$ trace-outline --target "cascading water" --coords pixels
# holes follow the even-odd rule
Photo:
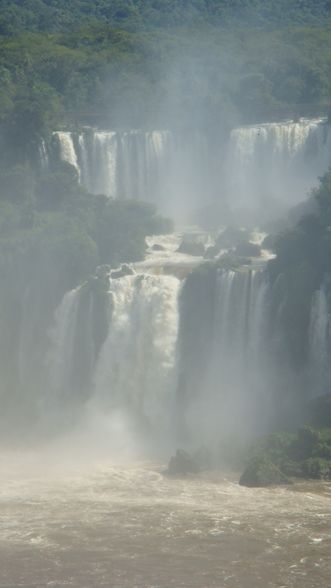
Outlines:
[[[55,132],[53,136],[60,159],[74,166],[81,181],[91,193],[101,193],[120,199],[136,199],[155,203],[164,211],[173,214],[205,206],[216,200],[227,201],[227,206],[235,215],[245,214],[244,221],[261,221],[261,209],[266,220],[273,216],[278,216],[295,204],[303,201],[320,176],[327,170],[331,162],[331,139],[330,126],[322,119],[304,120],[297,122],[269,123],[232,129],[228,143],[225,137],[220,137],[217,145],[201,133],[192,133],[188,136],[182,136],[166,131],[146,131],[135,130],[123,132],[103,131],[88,129],[79,133]]]
[[[110,280],[109,297],[112,313],[108,336],[102,348],[96,368],[93,396],[91,402],[95,408],[102,407],[102,412],[120,411],[128,416],[136,424],[151,430],[156,434],[161,430],[168,433],[172,425],[172,417],[175,405],[174,386],[178,321],[178,295],[181,281],[172,276],[140,274]]]
[[[181,357],[180,371],[181,375],[179,394],[184,394],[184,418],[188,431],[203,442],[214,442],[224,435],[239,431],[251,432],[258,429],[257,419],[261,420],[260,429],[265,428],[268,409],[267,374],[267,355],[266,348],[268,283],[262,271],[245,269],[238,271],[219,270],[212,280],[206,280],[209,293],[205,291],[205,284],[191,293],[188,289],[182,301],[182,316],[180,349]],[[200,327],[195,324],[192,328],[197,335],[192,347],[190,320],[199,313],[205,324]],[[209,308],[204,310],[200,309],[205,300]],[[185,305],[189,306],[189,313],[185,316]]]
[[[188,136],[178,136],[168,131],[146,131],[135,130],[118,132],[88,129],[79,133],[61,131],[53,133],[53,148],[50,155],[51,161],[55,151],[60,159],[74,166],[78,173],[80,182],[93,194],[103,194],[120,199],[134,199],[154,203],[163,211],[172,214],[184,213],[198,206],[207,205],[211,198],[210,150],[206,138],[199,133],[193,133]]]
[[[117,198],[134,199],[149,201],[157,199],[164,184],[169,167],[168,163],[172,150],[172,138],[170,133],[166,131],[153,131],[149,132],[137,131],[120,132],[104,131],[95,131],[91,129],[84,133],[56,132],[52,134],[59,146],[59,155],[61,160],[69,163],[77,169],[80,180],[91,192],[96,194],[100,193]]]
[[[56,132],[57,140],[58,138],[59,151],[60,159],[68,163],[73,166],[76,170],[80,180],[81,171],[78,162],[78,160],[72,134],[67,132],[61,132]]]
[[[261,220],[261,211],[268,205],[269,210],[276,212],[295,205],[305,199],[310,189],[316,184],[317,178],[326,172],[331,162],[331,136],[330,127],[323,119],[311,120],[302,120],[298,122],[271,123],[234,129],[231,133],[226,169],[227,179],[226,188],[230,206],[237,211],[241,210],[258,212]]]

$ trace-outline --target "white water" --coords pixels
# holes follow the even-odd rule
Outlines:
[[[60,158],[74,166],[82,183],[93,193],[102,193],[120,199],[134,199],[153,202],[163,211],[184,219],[186,214],[192,210],[208,205],[215,200],[226,201],[230,210],[246,222],[262,221],[281,214],[307,197],[307,193],[315,186],[319,178],[328,168],[331,162],[331,138],[330,127],[323,119],[301,120],[297,122],[269,123],[232,129],[225,156],[221,148],[225,138],[220,136],[219,145],[210,145],[208,139],[197,132],[187,137],[177,136],[168,131],[146,131],[135,130],[123,132],[103,131],[88,129],[82,133],[55,132],[54,137],[59,146]],[[218,161],[216,168],[211,162]]]
[[[96,466],[85,466],[75,459],[71,465],[68,456],[71,440],[67,439],[62,451],[46,452],[37,458],[27,452],[24,456],[13,453],[0,455],[0,507],[1,511],[0,584],[4,587],[26,588],[50,586],[80,588],[110,587],[115,588],[260,588],[328,588],[331,574],[330,557],[331,486],[326,483],[306,482],[287,488],[251,489],[238,486],[236,476],[214,473],[196,478],[172,479],[162,476],[163,463],[112,463],[106,460]],[[60,454],[60,465],[56,465]]]
[[[80,168],[78,164],[78,160],[73,140],[71,133],[60,131],[62,132],[57,132],[58,142],[59,140],[60,156],[61,160],[66,162],[73,166],[76,170],[78,174],[79,180],[80,178],[81,172]]]
[[[172,419],[175,408],[175,379],[176,349],[178,325],[178,296],[181,282],[174,276],[140,274],[110,280],[109,294],[112,314],[108,336],[101,351],[95,374],[95,387],[92,399],[94,407],[109,414],[113,411],[120,411],[130,417],[135,424],[144,428],[146,433],[150,430],[157,437],[161,431],[169,437],[173,426]]]
[[[299,122],[270,123],[254,126],[250,126],[234,129],[231,134],[228,158],[226,163],[227,185],[227,191],[231,207],[238,211],[252,211],[256,213],[268,215],[270,211],[281,212],[284,208],[288,208],[306,199],[308,193],[316,184],[319,177],[326,172],[331,162],[331,136],[330,127],[322,119],[310,120],[303,119]]]

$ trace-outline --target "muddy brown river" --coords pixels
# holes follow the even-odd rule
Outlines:
[[[7,455],[1,459],[0,490],[0,587],[49,587],[65,586],[79,588],[107,587],[118,588],[168,588],[172,587],[221,588],[329,588],[331,584],[331,484],[318,482],[300,483],[288,488],[250,489],[239,487],[233,474],[213,473],[194,478],[170,479],[162,475],[164,465],[158,462],[103,463],[79,467],[61,468],[21,456]]]

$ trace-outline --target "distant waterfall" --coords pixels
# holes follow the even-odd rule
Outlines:
[[[282,207],[290,207],[305,199],[309,190],[316,184],[318,177],[326,172],[331,163],[331,137],[330,126],[322,120],[303,120],[297,122],[271,123],[234,129],[231,133],[226,168],[228,198],[233,208],[239,210],[256,210],[267,205],[276,211]]]
[[[331,384],[331,369],[330,340],[331,342],[330,317],[326,293],[325,289],[323,286],[314,294],[312,302],[309,335],[309,363],[310,379],[312,396],[316,396],[327,393]]]
[[[54,132],[50,152],[51,163],[56,155],[59,159],[72,165],[77,171],[80,182],[93,194],[102,194],[119,199],[131,199],[154,203],[162,211],[176,216],[209,203],[214,195],[215,186],[212,180],[210,147],[206,138],[200,132],[193,132],[187,135],[177,135],[166,130],[158,130],[148,131],[134,130],[118,132],[87,129],[82,132]]]
[[[110,280],[109,298],[112,309],[112,317],[107,338],[102,348],[96,370],[94,381],[93,404],[102,407],[105,412],[120,409],[139,422],[157,430],[170,427],[174,403],[176,351],[178,323],[178,296],[180,283],[177,278],[170,276],[145,275],[141,274]]]
[[[80,178],[81,172],[80,167],[78,163],[78,159],[72,135],[71,133],[63,132],[58,132],[57,134],[59,146],[59,152],[61,160],[66,162],[73,166],[76,170],[79,178]]]
[[[166,131],[157,131],[145,132],[136,130],[125,132],[99,131],[91,129],[83,133],[57,132],[53,134],[54,140],[58,143],[60,159],[69,163],[76,168],[81,182],[93,193],[97,194],[102,193],[116,198],[133,199],[148,201],[153,201],[159,194],[166,179],[169,166],[167,162],[172,153],[171,134]]]
[[[53,133],[53,149],[61,160],[69,163],[76,169],[80,181],[93,194],[102,194],[121,199],[133,199],[156,203],[161,210],[173,214],[207,206],[216,200],[227,203],[227,209],[238,215],[242,214],[245,222],[267,221],[271,216],[278,216],[291,207],[304,200],[321,175],[326,172],[331,163],[331,137],[330,126],[322,119],[304,120],[297,122],[269,123],[232,129],[229,137],[221,136],[217,142],[202,133],[193,131],[185,136],[165,130],[142,131],[136,130],[118,132],[87,129],[81,132],[57,131]],[[40,155],[45,163],[55,155],[43,151]]]

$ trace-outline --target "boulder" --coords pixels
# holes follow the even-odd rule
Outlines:
[[[160,244],[153,244],[151,248],[154,251],[164,251],[165,249],[165,247]]]
[[[204,258],[207,259],[213,259],[217,256],[219,255],[220,251],[218,247],[216,246],[209,246],[205,251]]]
[[[198,466],[194,458],[187,452],[181,449],[178,449],[175,456],[171,457],[168,467],[167,473],[171,476],[185,475],[190,474],[196,474],[199,470]]]
[[[120,268],[115,270],[111,270],[110,277],[113,279],[117,279],[130,275],[134,275],[134,271],[129,264],[122,264]]]
[[[183,240],[179,247],[178,246],[177,252],[193,256],[200,257],[204,256],[205,252],[205,248],[203,244],[204,243],[191,241]]]
[[[262,457],[253,459],[246,468],[239,481],[239,485],[250,487],[264,487],[274,485],[285,485],[291,483],[289,479],[281,471],[277,466],[267,459]]]
[[[261,254],[261,248],[259,245],[252,243],[248,241],[243,241],[237,245],[235,251],[237,255],[242,256],[255,257],[259,257]]]

